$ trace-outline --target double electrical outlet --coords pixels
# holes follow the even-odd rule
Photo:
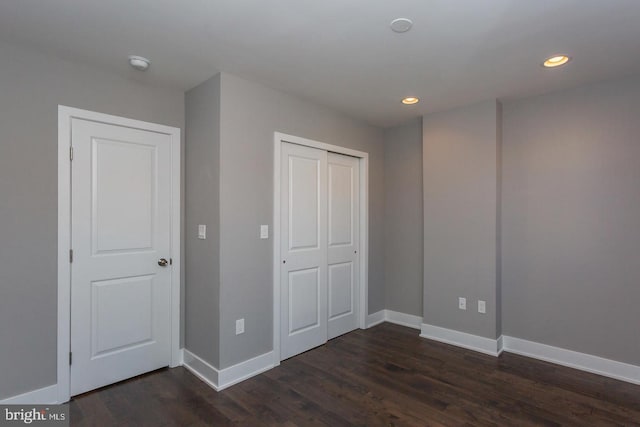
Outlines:
[[[466,298],[462,297],[458,297],[458,306],[460,310],[466,310],[467,308],[467,303]],[[486,301],[482,300],[478,300],[478,313],[485,314],[486,314]]]
[[[244,318],[240,319],[237,319],[236,322],[236,335],[243,334],[245,331],[245,325]]]

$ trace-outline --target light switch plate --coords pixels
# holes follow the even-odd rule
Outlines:
[[[459,309],[462,310],[466,310],[466,298],[462,297],[459,297],[458,300]]]
[[[478,300],[478,312],[484,314],[486,314],[486,302],[482,300]]]
[[[198,239],[206,239],[206,225],[204,225],[200,224],[202,225],[198,225]]]
[[[236,320],[236,335],[238,335],[244,333],[245,329],[244,322],[244,318]]]
[[[260,239],[268,239],[269,237],[269,226],[267,225],[261,225],[260,228]]]

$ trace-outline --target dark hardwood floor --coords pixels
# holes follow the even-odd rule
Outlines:
[[[359,330],[333,340],[326,345],[285,361],[279,367],[217,393],[183,368],[165,369],[148,374],[74,398],[70,405],[72,426],[343,426],[465,426],[496,425],[527,426],[531,425],[618,426],[640,426],[640,387],[619,381],[507,353],[496,358],[420,338],[416,330],[389,324],[383,324],[365,331]]]

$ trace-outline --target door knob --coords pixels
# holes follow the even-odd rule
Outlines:
[[[167,259],[163,258],[162,258],[158,260],[158,265],[162,267],[166,267],[168,264],[168,263]]]

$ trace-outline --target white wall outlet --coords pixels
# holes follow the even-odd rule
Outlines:
[[[486,313],[486,302],[482,300],[478,300],[478,312],[484,314]]]
[[[245,332],[244,318],[236,320],[236,336]]]
[[[206,239],[206,225],[204,225],[200,224],[199,226],[198,224],[198,239]]]
[[[268,239],[269,237],[269,226],[267,225],[261,225],[260,228],[260,239]]]
[[[459,297],[458,300],[458,305],[460,310],[466,310],[466,298],[462,297]]]

